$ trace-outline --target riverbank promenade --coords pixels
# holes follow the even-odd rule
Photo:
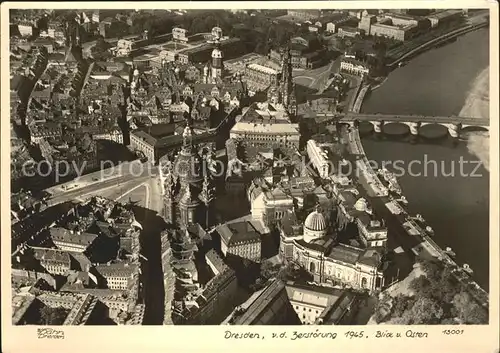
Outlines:
[[[348,149],[351,154],[356,156],[356,165],[359,177],[358,182],[362,185],[366,192],[374,209],[378,209],[379,214],[388,214],[398,222],[402,229],[399,233],[397,241],[403,248],[407,252],[411,253],[415,256],[430,259],[434,258],[444,262],[453,269],[453,274],[457,280],[466,288],[473,298],[484,307],[489,307],[489,294],[477,284],[464,269],[460,266],[431,238],[433,230],[425,229],[417,222],[416,218],[409,215],[405,208],[400,203],[390,196],[387,189],[380,180],[377,174],[372,168],[365,154],[357,127],[351,125],[348,129],[343,129],[343,139],[348,143]],[[348,114],[359,114],[361,106],[366,94],[370,89],[370,85],[364,85],[359,88],[358,93],[354,100],[350,102]]]

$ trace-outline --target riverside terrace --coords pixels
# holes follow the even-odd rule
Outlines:
[[[447,128],[452,137],[458,137],[461,130],[470,127],[477,127],[489,130],[489,119],[481,118],[476,118],[453,116],[449,117],[410,115],[380,114],[362,114],[349,112],[345,114],[338,114],[334,113],[318,115],[316,120],[320,124],[324,124],[329,125],[339,123],[347,123],[350,125],[354,125],[362,121],[366,121],[372,123],[376,132],[382,132],[383,123],[401,123],[409,126],[412,134],[417,135],[421,126],[432,124],[438,124]]]

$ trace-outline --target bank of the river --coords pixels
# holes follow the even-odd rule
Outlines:
[[[363,138],[363,145],[369,159],[380,162],[401,160],[407,167],[411,161],[420,161],[421,168],[411,175],[407,173],[398,179],[409,202],[409,211],[414,214],[420,213],[435,230],[435,241],[443,248],[452,247],[456,254],[457,264],[468,263],[474,270],[474,277],[482,287],[489,290],[489,172],[481,165],[474,174],[479,176],[471,176],[472,170],[480,159],[473,152],[472,145],[475,139],[454,143],[449,139],[430,141],[423,140],[416,144],[385,136],[381,137],[371,134]],[[471,104],[471,94],[482,95],[474,87],[479,87],[479,82],[487,81],[484,77],[476,80],[489,64],[489,45],[488,30],[479,30],[458,38],[455,42],[421,54],[404,66],[392,72],[386,82],[368,97],[362,107],[362,112],[373,113],[419,114],[426,115],[458,115],[467,109],[478,111],[475,104]],[[436,174],[431,165],[425,174],[422,162],[433,160],[438,169]],[[459,160],[467,161],[466,173],[460,173]],[[451,174],[451,167],[456,169]]]
[[[480,73],[474,82],[468,95],[464,106],[458,115],[463,116],[477,118],[489,118],[489,66]],[[470,152],[478,157],[483,163],[485,168],[489,171],[489,143],[490,141],[488,132],[474,132],[469,134],[468,135],[468,148]]]

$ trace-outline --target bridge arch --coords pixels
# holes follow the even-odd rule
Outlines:
[[[470,132],[489,132],[489,127],[487,126],[469,125],[465,125],[465,124],[461,126],[461,132],[467,133]]]
[[[392,135],[405,135],[412,131],[411,130],[411,129],[407,123],[403,121],[386,121],[383,126],[383,130],[385,134]]]
[[[448,136],[450,132],[448,127],[441,124],[435,123],[426,123],[424,124],[420,124],[418,134],[423,137],[432,139],[442,137]]]

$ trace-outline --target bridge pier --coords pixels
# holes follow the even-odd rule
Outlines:
[[[460,134],[461,126],[461,124],[452,124],[448,126],[448,130],[450,135],[454,138],[458,138]]]
[[[412,135],[416,135],[415,136],[419,134],[420,127],[420,123],[416,122],[411,122],[407,125],[410,127],[410,131]]]
[[[347,121],[342,121],[342,123],[347,124],[350,128],[354,128],[358,126],[358,122],[355,120],[349,120]]]
[[[383,131],[384,122],[382,121],[373,121],[371,122],[374,128],[374,131],[377,133],[382,133]]]

